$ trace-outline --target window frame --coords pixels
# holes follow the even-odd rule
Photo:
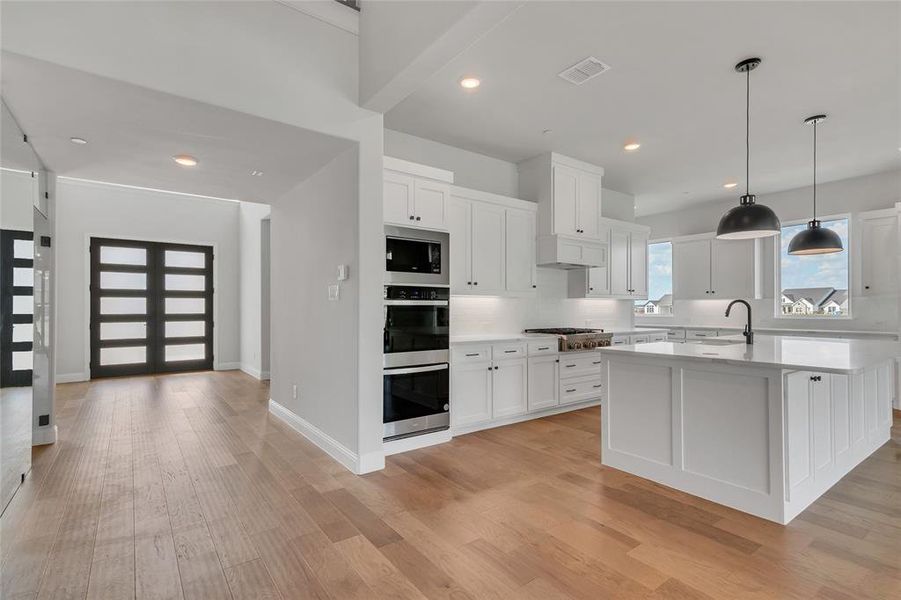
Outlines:
[[[782,268],[781,259],[781,252],[782,236],[781,229],[779,234],[772,237],[775,241],[773,249],[774,282],[773,297],[774,318],[778,320],[800,320],[805,321],[816,320],[837,321],[853,319],[853,285],[855,274],[855,260],[851,250],[855,248],[854,227],[854,220],[851,213],[837,213],[819,216],[816,219],[822,222],[836,220],[847,220],[848,226],[847,247],[843,251],[848,253],[848,280],[847,284],[848,302],[847,314],[838,316],[818,315],[805,316],[792,314],[782,314],[781,300],[782,296],[781,273]],[[782,221],[781,228],[808,223],[810,218]]]
[[[643,301],[646,303],[651,301],[650,294],[650,246],[654,244],[669,243],[671,247],[671,269],[673,269],[672,249],[674,242],[674,237],[672,237],[650,239],[646,242],[648,247],[646,254],[646,271],[648,279],[648,298]],[[645,313],[639,314],[635,312],[636,305],[634,300],[632,307],[633,318],[642,318],[656,320],[669,320],[675,318],[675,296],[673,296],[673,312],[665,315],[659,314],[651,314]],[[672,281],[675,276],[674,269],[671,273],[671,287],[674,287],[674,282]]]

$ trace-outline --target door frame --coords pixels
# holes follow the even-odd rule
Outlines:
[[[83,315],[84,319],[82,330],[84,338],[83,345],[83,362],[82,381],[89,381],[91,377],[90,361],[91,357],[91,290],[90,286],[91,278],[91,256],[90,251],[92,238],[101,238],[135,242],[147,242],[167,244],[201,246],[208,246],[212,248],[213,262],[213,271],[212,275],[214,290],[212,301],[212,315],[213,325],[212,338],[213,360],[213,370],[222,370],[234,368],[229,364],[223,365],[220,360],[219,349],[218,315],[219,311],[219,295],[216,291],[219,287],[219,246],[217,242],[201,240],[190,240],[144,236],[140,239],[134,235],[124,235],[120,233],[91,231],[84,234],[83,243],[83,275],[84,289],[83,293],[84,305]]]
[[[0,374],[6,387],[20,387],[31,386],[33,381],[33,368],[17,372],[12,370],[12,353],[18,351],[31,351],[33,356],[34,347],[33,340],[29,342],[12,342],[12,335],[13,325],[17,323],[29,323],[34,324],[34,312],[30,315],[21,315],[18,319],[13,312],[13,297],[17,295],[31,295],[33,304],[34,292],[34,287],[10,286],[10,294],[0,289],[0,301],[4,315],[8,309],[10,320],[9,326],[2,332],[2,357],[0,357]],[[3,262],[2,269],[4,273],[9,269],[10,277],[13,277],[13,269],[17,267],[34,269],[34,253],[31,259],[15,258],[13,252],[15,240],[34,240],[34,231],[3,229],[1,238]],[[29,294],[24,293],[16,294],[16,290],[23,292],[27,289],[31,289]]]

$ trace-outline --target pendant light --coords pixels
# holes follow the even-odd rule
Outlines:
[[[837,233],[827,228],[822,228],[821,223],[816,217],[816,172],[817,150],[817,125],[826,119],[826,115],[815,115],[805,119],[804,124],[813,125],[813,217],[808,223],[807,228],[795,235],[789,243],[788,254],[793,255],[815,255],[841,252],[843,248],[841,239]]]
[[[717,229],[717,238],[737,240],[773,236],[781,233],[781,224],[779,219],[771,209],[763,205],[756,203],[756,196],[750,193],[749,176],[750,147],[749,143],[750,101],[750,72],[760,65],[761,58],[747,58],[739,63],[734,67],[737,72],[746,74],[746,193],[740,197],[740,205],[729,210],[722,216]]]

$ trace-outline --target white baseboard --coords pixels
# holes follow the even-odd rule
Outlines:
[[[58,435],[58,429],[56,424],[50,427],[41,427],[33,429],[32,438],[32,445],[37,446],[57,443]]]
[[[384,455],[388,456],[422,448],[440,444],[450,441],[453,437],[450,429],[441,431],[389,441],[383,442]]]
[[[265,371],[261,371],[260,378],[262,380],[266,381],[270,380],[270,371],[266,370]]]
[[[55,383],[59,384],[66,383],[70,383],[86,381],[90,380],[89,374],[85,373],[67,373],[65,374],[56,374],[55,379]]]
[[[380,452],[367,453],[362,458],[355,453],[309,422],[272,399],[269,399],[269,411],[288,425],[324,451],[350,471],[356,474],[362,474],[382,469],[384,468],[384,454]]]
[[[261,371],[250,365],[241,364],[240,369],[243,372],[259,380],[263,379]]]
[[[451,427],[451,432],[453,436],[461,435],[492,428],[504,426],[530,420],[601,405],[602,401],[599,399],[595,399],[584,402],[553,407],[548,409],[489,421],[461,426]]]
[[[225,363],[218,363],[214,365],[214,371],[237,370],[241,370],[242,366],[240,362],[229,362]]]

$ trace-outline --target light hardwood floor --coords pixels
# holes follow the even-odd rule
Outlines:
[[[2,598],[150,598],[517,599],[872,598],[901,598],[901,419],[896,418],[893,439],[786,528],[599,466],[599,409],[589,409],[456,438],[450,443],[389,458],[385,471],[357,478],[267,412],[268,387],[237,371],[119,379],[58,387],[59,443],[34,452],[34,470],[2,518]]]

